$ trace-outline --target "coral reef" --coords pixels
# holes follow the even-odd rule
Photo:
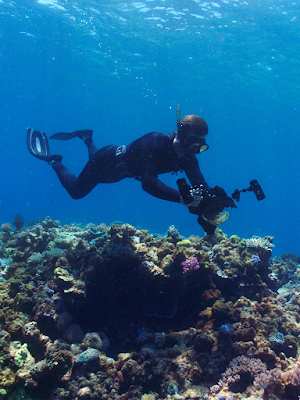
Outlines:
[[[25,228],[21,223],[15,232],[9,222],[1,225],[0,242],[0,398],[11,400],[20,398],[29,400],[130,399],[204,399],[209,400],[232,399],[278,399],[297,400],[300,395],[300,360],[299,356],[300,326],[300,258],[290,253],[272,259],[273,237],[242,239],[235,235],[229,237],[217,228],[215,238],[192,236],[185,238],[172,225],[165,236],[155,235],[127,224],[114,223],[109,226],[90,224],[83,226],[73,224],[64,226],[48,217]]]

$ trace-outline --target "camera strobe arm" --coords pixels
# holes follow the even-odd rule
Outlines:
[[[243,192],[250,191],[254,192],[255,195],[258,201],[262,200],[266,197],[260,185],[256,179],[255,179],[251,181],[250,182],[250,186],[241,190],[237,189],[233,192],[232,197],[232,198],[238,202],[239,202],[240,198],[240,194]]]

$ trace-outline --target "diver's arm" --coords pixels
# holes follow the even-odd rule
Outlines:
[[[148,175],[141,178],[142,186],[143,190],[155,197],[165,200],[180,203],[180,192],[166,185],[158,179],[157,178],[156,176],[152,175]]]
[[[192,157],[184,160],[183,165],[183,169],[185,172],[192,186],[198,186],[202,185],[204,189],[209,188],[209,187],[205,180],[204,176],[203,175],[200,170],[199,164],[196,156]]]

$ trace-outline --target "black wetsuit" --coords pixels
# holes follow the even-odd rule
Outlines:
[[[200,170],[197,158],[193,155],[189,155],[179,158],[174,148],[173,142],[174,136],[170,134],[151,132],[141,137],[130,144],[126,147],[113,145],[96,150],[91,139],[90,144],[86,142],[89,150],[90,159],[80,174],[77,178],[65,167],[59,162],[52,164],[62,184],[72,198],[77,199],[84,197],[99,183],[111,183],[119,181],[127,177],[132,177],[142,182],[143,189],[150,194],[158,198],[175,202],[180,202],[180,195],[178,191],[166,185],[156,177],[160,174],[181,171],[185,172],[192,186],[201,184],[208,187]]]

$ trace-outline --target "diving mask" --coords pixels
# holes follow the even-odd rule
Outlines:
[[[206,143],[206,142],[204,138],[192,133],[190,131],[186,139],[186,144],[190,151],[196,154],[206,151],[209,147]]]

